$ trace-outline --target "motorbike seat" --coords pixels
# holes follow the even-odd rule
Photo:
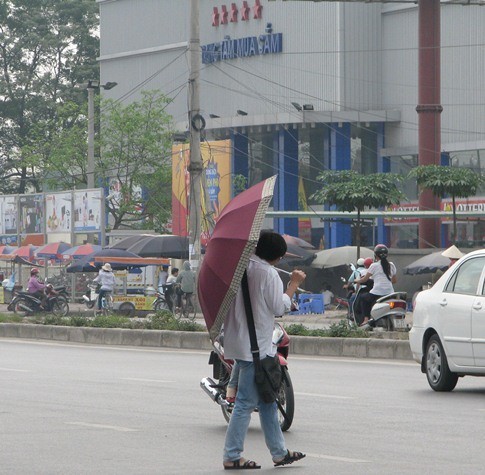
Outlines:
[[[402,292],[394,292],[390,294],[384,296],[377,299],[375,303],[386,302],[384,301],[391,300],[395,300],[397,299],[402,300],[406,300],[407,298],[407,294],[408,293],[400,291]]]

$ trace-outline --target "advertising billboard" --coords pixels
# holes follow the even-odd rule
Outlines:
[[[229,202],[231,195],[231,140],[223,140],[201,144],[201,153],[205,175],[205,182],[206,186],[205,193],[202,193],[203,215],[202,221],[208,221],[210,215],[210,221],[216,221],[221,211]],[[188,205],[190,197],[190,173],[188,169],[190,162],[190,149],[188,144],[177,144],[172,147],[172,224],[173,234],[186,236],[188,227]],[[207,240],[209,231],[202,224],[202,242]]]
[[[90,190],[74,191],[74,232],[84,232],[93,231],[98,232],[101,230],[102,220],[102,207],[103,201],[102,196],[103,190],[99,189],[94,190]]]
[[[60,193],[45,194],[46,227],[46,233],[70,233],[72,230],[72,197],[71,192],[64,192]]]

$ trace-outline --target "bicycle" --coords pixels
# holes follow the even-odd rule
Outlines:
[[[102,296],[101,301],[101,309],[100,311],[97,307],[97,301],[94,307],[94,315],[96,316],[101,315],[106,316],[113,313],[113,298],[111,292],[107,292]]]
[[[175,315],[177,319],[184,318],[194,321],[196,316],[196,310],[194,305],[192,301],[192,293],[183,292],[179,295],[180,297],[180,307],[175,307]]]

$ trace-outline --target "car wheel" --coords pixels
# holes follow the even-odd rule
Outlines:
[[[439,337],[435,333],[429,340],[426,348],[425,359],[425,366],[427,379],[431,388],[436,391],[452,391],[456,386],[458,379],[458,375],[450,371],[444,349]]]
[[[123,316],[126,317],[131,318],[135,316],[135,306],[130,302],[124,302],[120,305],[119,309],[119,313]]]

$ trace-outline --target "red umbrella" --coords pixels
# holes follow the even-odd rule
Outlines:
[[[13,252],[16,248],[12,246],[6,245],[1,245],[0,248],[0,254],[12,254]]]
[[[63,256],[67,258],[80,258],[101,250],[103,246],[91,244],[84,244],[82,245],[75,246],[63,252]]]
[[[211,339],[215,340],[219,333],[229,308],[239,288],[243,274],[247,267],[250,257],[254,252],[260,233],[263,220],[272,197],[276,176],[273,176],[241,193],[229,202],[220,215],[208,244],[198,277],[198,298]]]
[[[50,243],[40,247],[35,251],[36,258],[58,259],[62,259],[63,253],[72,247],[71,244],[60,241],[62,242]]]
[[[21,246],[16,249],[12,252],[12,254],[23,258],[29,260],[27,261],[32,261],[34,258],[34,253],[38,246],[34,246],[30,244],[29,245]]]
[[[315,249],[315,247],[306,241],[300,238],[286,234],[282,235],[285,240],[287,244],[297,246],[304,249]]]

